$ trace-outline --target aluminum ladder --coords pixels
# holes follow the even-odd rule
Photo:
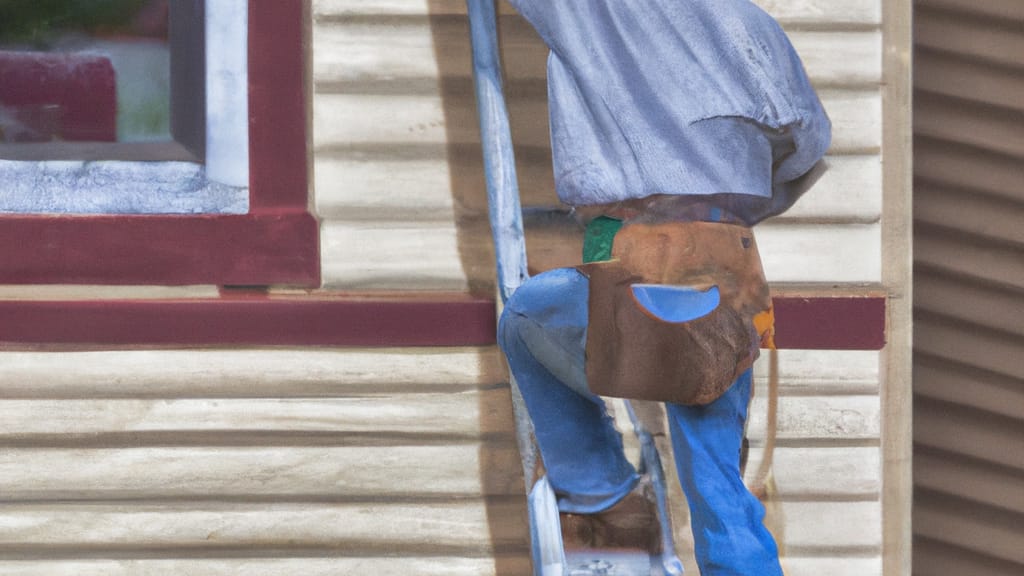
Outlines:
[[[522,215],[509,120],[504,96],[497,33],[497,20],[495,0],[467,0],[472,48],[473,73],[478,110],[489,205],[489,214],[496,256],[498,289],[502,305],[528,277]],[[606,550],[567,553],[564,547],[554,493],[545,477],[539,478],[529,490],[528,500],[534,573],[539,576],[634,576],[677,576],[683,574],[683,565],[675,553],[667,501],[665,474],[653,437],[640,420],[630,403],[626,400],[625,405],[640,446],[640,463],[638,471],[649,476],[655,492],[662,551],[657,555]],[[527,423],[517,431],[524,459],[525,477],[530,481],[535,453]],[[515,400],[518,414],[525,414],[521,401]],[[514,400],[518,398],[513,381]],[[516,421],[528,422],[524,416]]]

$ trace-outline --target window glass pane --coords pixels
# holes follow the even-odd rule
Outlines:
[[[170,96],[167,0],[7,0],[0,3],[0,106],[0,142],[102,141],[142,142],[170,140]]]
[[[93,214],[234,214],[248,212],[248,151],[247,0],[136,0],[0,0],[0,183],[0,213]]]

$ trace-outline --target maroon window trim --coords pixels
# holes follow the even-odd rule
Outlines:
[[[303,0],[278,0],[249,3],[250,212],[242,215],[112,215],[108,216],[0,215],[0,284],[143,284],[182,285],[191,284],[250,285],[282,284],[316,287],[320,283],[318,223],[308,209],[307,145]]]

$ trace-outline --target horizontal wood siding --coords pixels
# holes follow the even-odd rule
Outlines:
[[[1024,370],[1020,360],[1024,347],[1024,164],[1024,4],[1010,0],[920,0],[915,2],[914,142],[915,146],[914,195],[915,252],[914,263],[914,573],[924,575],[958,573],[982,576],[1000,576],[1024,573],[1024,544],[1020,527],[1024,521],[1024,453],[1020,439],[1024,433]]]
[[[779,350],[779,400],[772,469],[768,478],[765,522],[778,541],[786,575],[807,576],[818,574],[882,574],[882,508],[880,503],[882,454],[878,393],[881,379],[879,352]],[[677,530],[676,539],[688,572],[696,573],[688,510],[676,477],[675,466],[668,438],[660,424],[661,408],[639,402],[639,410],[652,423],[669,478],[670,508]],[[768,433],[768,397],[769,361],[767,353],[754,365],[755,391],[747,427],[750,449],[745,477],[748,485],[757,486]],[[636,442],[626,435],[627,452],[636,458]],[[615,401],[616,415],[622,426],[628,426]]]
[[[318,0],[313,3],[314,150],[317,212],[322,216],[323,283],[332,288],[370,290],[447,289],[493,294],[493,256],[490,244],[464,3],[460,0],[403,1]],[[777,282],[880,282],[882,51],[880,3],[876,0],[830,1],[764,1],[762,5],[784,23],[835,125],[833,145],[828,158],[832,169],[794,210],[759,228],[768,279]],[[530,268],[542,270],[578,261],[580,230],[569,218],[559,218],[551,171],[545,84],[546,49],[529,25],[503,2],[499,16],[510,109],[524,207],[544,216],[527,220]]]
[[[217,350],[74,352],[0,352],[0,574],[170,575],[191,574],[524,574],[530,569],[522,465],[516,448],[509,388],[494,348],[417,349]]]
[[[223,575],[520,575],[530,571],[522,470],[515,448],[509,385],[497,348],[155,350],[47,352],[0,350],[0,573],[18,576]],[[311,0],[315,209],[321,219],[321,269],[327,289],[400,291],[449,290],[492,296],[494,271],[473,99],[464,0]],[[882,190],[881,2],[877,0],[761,0],[791,34],[836,125],[829,172],[795,209],[761,227],[759,240],[771,280],[876,292],[880,283]],[[886,351],[780,351],[781,395],[778,436],[767,522],[779,539],[788,575],[870,576],[882,573],[880,370]],[[528,219],[531,264],[538,270],[577,260],[580,232],[557,206],[551,175],[544,82],[544,49],[528,26],[503,2],[501,22],[524,203],[535,215]],[[766,356],[757,366],[758,387],[750,421],[752,448],[748,480],[762,457],[767,425]],[[1019,174],[1018,164],[983,154],[982,188],[1003,199]],[[1002,380],[983,379],[969,368],[962,371],[1005,396],[988,396],[993,406],[1017,396]],[[933,160],[954,181],[964,177],[961,156],[944,153]],[[686,520],[683,496],[674,494],[672,512]],[[1014,500],[1004,489],[989,496],[996,505]],[[980,351],[996,341],[985,337],[973,344]],[[991,456],[981,451],[974,459],[991,467]],[[984,467],[963,478],[987,478]]]
[[[449,289],[494,294],[494,269],[472,81],[465,3],[461,0],[313,0],[315,205],[322,219],[323,283],[331,288],[369,290]],[[882,9],[879,0],[766,0],[758,2],[781,21],[801,54],[835,126],[828,172],[793,210],[760,226],[758,241],[771,282],[878,287],[882,279]],[[879,352],[782,351],[782,389],[773,494],[768,502],[770,524],[782,546],[787,574],[882,574],[882,540]],[[525,21],[505,2],[499,3],[499,23],[522,199],[527,211],[527,247],[533,272],[579,262],[581,231],[557,202],[551,171],[545,80],[546,49]],[[752,410],[752,470],[761,454],[767,423],[764,360],[758,365],[760,385]],[[679,536],[693,574],[692,541],[684,529]],[[684,498],[677,492],[673,497],[673,513],[686,519]]]
[[[19,561],[0,560],[0,572],[8,576],[174,576],[198,574],[206,576],[344,576],[354,575],[395,576],[475,576],[494,573],[494,560],[487,558],[462,558],[419,556],[405,556],[398,558],[366,557],[223,559],[212,558],[104,560],[64,560],[54,559]],[[507,563],[507,574],[529,574],[531,570],[527,557]]]
[[[842,573],[852,562],[865,574],[882,574],[881,440],[879,390],[880,374],[879,353],[854,351],[779,351],[779,392],[776,438],[768,490],[766,523],[778,539],[786,574],[793,576]],[[755,397],[751,407],[748,428],[751,450],[746,470],[747,483],[754,484],[763,455],[768,423],[768,358],[762,358],[755,368]]]

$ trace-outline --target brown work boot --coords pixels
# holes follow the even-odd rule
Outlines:
[[[566,550],[574,550],[594,548],[594,529],[592,521],[592,515],[563,512],[559,512],[559,516],[563,545]]]
[[[567,550],[600,548],[617,549],[640,549],[655,554],[661,552],[660,531],[653,491],[647,478],[643,478],[637,486],[621,500],[609,509],[599,513],[589,514],[559,513],[564,545]]]

